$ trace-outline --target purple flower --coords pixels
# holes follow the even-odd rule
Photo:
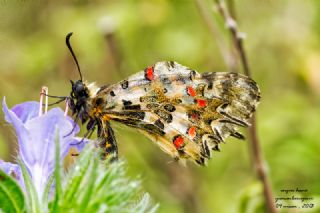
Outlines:
[[[61,163],[71,147],[78,143],[80,145],[75,147],[80,151],[83,146],[89,140],[79,143],[81,139],[74,136],[79,132],[79,128],[77,125],[70,135],[74,125],[74,121],[69,117],[64,115],[64,112],[59,108],[53,108],[45,114],[39,115],[40,106],[38,102],[26,102],[15,106],[10,110],[7,106],[4,97],[2,105],[6,121],[14,127],[18,139],[19,147],[19,156],[29,173],[39,196],[42,197],[42,194],[49,178],[53,173],[55,161],[55,141],[57,136],[59,138],[60,148],[60,161]],[[23,184],[20,168],[18,165],[0,161],[0,168],[9,174],[14,175],[20,184]]]

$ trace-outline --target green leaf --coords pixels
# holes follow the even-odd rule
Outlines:
[[[59,136],[59,132],[58,128],[56,128],[55,139],[55,168],[54,172],[55,182],[55,198],[52,207],[52,212],[57,212],[58,205],[59,199],[61,192],[61,175],[60,154],[60,145]],[[48,182],[46,187],[50,188],[52,183]],[[49,190],[47,195],[46,193],[44,196],[48,197],[49,195]]]
[[[24,195],[20,187],[14,179],[9,176],[4,172],[0,169],[0,198],[1,202],[0,211],[3,212],[25,212],[25,200]]]
[[[85,177],[90,165],[90,153],[88,150],[84,150],[79,158],[77,162],[74,166],[70,171],[68,175],[64,178],[65,184],[65,189],[63,197],[62,204],[66,208],[73,208],[76,204],[75,205],[76,200],[75,199],[79,198],[80,194],[81,194],[83,189],[80,186],[80,185],[82,181]]]
[[[128,178],[125,169],[125,165],[122,161],[111,163],[108,160],[102,161],[99,154],[92,144],[87,144],[82,153],[78,156],[77,161],[73,167],[68,171],[66,175],[61,177],[62,185],[61,194],[57,199],[60,201],[52,201],[60,204],[56,212],[65,212],[69,211],[78,212],[117,212],[121,213],[138,212],[155,212],[157,208],[157,205],[151,205],[151,200],[148,194],[142,192],[140,181]]]
[[[79,202],[81,203],[80,208],[79,210],[84,209],[87,207],[90,200],[93,195],[95,187],[95,184],[97,176],[97,169],[95,169],[98,165],[98,163],[96,159],[94,159],[93,161],[92,159],[92,164],[90,170],[92,170],[87,172],[90,172],[91,176],[88,180],[87,185],[87,186],[84,190],[82,194],[82,200]]]
[[[36,213],[40,212],[40,205],[37,193],[30,176],[25,165],[24,164],[21,159],[18,159],[18,163],[20,166],[22,173],[25,185],[27,196],[27,204],[28,212]]]
[[[55,179],[55,176],[53,175],[51,175],[45,187],[42,200],[42,204],[47,205],[45,204],[49,204],[48,203],[49,194]]]
[[[238,212],[241,213],[257,213],[264,212],[265,210],[263,200],[263,189],[261,183],[255,181],[242,190],[239,202]]]
[[[150,209],[149,208],[149,204],[151,201],[150,195],[147,193],[145,193],[141,199],[136,205],[135,207],[134,205],[134,212],[138,213],[142,212],[140,213],[146,212],[151,213],[155,213],[157,210],[159,206],[160,205],[156,205]]]

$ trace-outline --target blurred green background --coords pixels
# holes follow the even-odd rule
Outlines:
[[[200,72],[229,70],[220,52],[217,38],[211,34],[196,2],[192,0],[126,0],[22,1],[14,0],[10,1],[0,0],[0,97],[6,96],[9,107],[21,102],[39,99],[39,93],[42,85],[48,86],[50,95],[68,95],[70,91],[69,79],[78,79],[76,68],[65,45],[65,37],[68,32],[75,32],[71,42],[76,53],[85,79],[96,82],[100,85],[115,83],[155,62],[165,60],[173,60]],[[309,189],[307,195],[314,198],[313,202],[320,206],[320,97],[320,2],[315,0],[304,1],[298,0],[266,1],[242,0],[233,0],[240,29],[246,33],[245,45],[254,78],[260,86],[262,93],[262,99],[257,112],[258,132],[275,197],[283,195],[279,190],[301,188]],[[159,212],[263,212],[262,188],[255,175],[247,141],[243,142],[230,139],[221,148],[223,152],[215,153],[207,167],[201,168],[192,164],[184,167],[174,162],[147,139],[135,131],[118,124],[113,124],[119,144],[120,155],[127,160],[129,173],[133,176],[141,176],[145,190],[149,192],[155,201],[160,203]],[[12,162],[16,154],[16,141],[13,130],[4,122],[2,111],[0,117],[0,158]],[[219,15],[214,10],[213,1],[200,0],[223,38],[227,41],[227,52],[230,48],[230,38]],[[308,212],[320,212],[320,208],[313,208]]]

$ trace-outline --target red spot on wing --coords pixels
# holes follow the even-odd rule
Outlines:
[[[187,86],[187,94],[193,97],[197,96],[196,95],[196,92],[192,86]]]
[[[182,136],[180,135],[176,135],[178,136],[175,136],[173,140],[173,144],[175,145],[176,149],[180,149],[184,144],[184,140]]]
[[[150,81],[154,80],[154,68],[152,67],[148,67],[147,69],[146,67],[145,74],[146,79],[150,80]]]
[[[188,135],[193,139],[196,135],[196,127],[193,126],[189,128],[188,131]]]
[[[206,107],[207,105],[207,100],[203,99],[196,99],[196,102],[199,107]]]
[[[189,113],[189,118],[192,118],[190,119],[197,121],[195,120],[199,120],[200,117],[198,113],[191,113],[190,115]]]

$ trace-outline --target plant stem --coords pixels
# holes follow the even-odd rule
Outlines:
[[[218,10],[222,16],[225,21],[227,27],[230,31],[233,43],[236,48],[240,58],[243,68],[244,72],[247,76],[251,76],[251,72],[249,67],[247,59],[243,45],[243,38],[244,36],[239,33],[237,26],[236,20],[231,17],[226,8],[225,4],[221,3],[223,1],[217,0],[215,0],[217,5]]]
[[[230,71],[236,71],[237,63],[234,56],[233,57],[232,52],[228,51],[228,50],[225,39],[224,38],[216,27],[206,7],[208,7],[204,4],[203,0],[196,0],[196,5],[199,11],[199,12],[207,26],[212,36],[217,43],[219,49],[222,54],[224,60],[228,67]]]
[[[251,126],[249,129],[249,141],[251,145],[251,150],[253,158],[254,167],[257,175],[260,181],[262,182],[264,190],[264,196],[266,204],[267,211],[273,213],[277,212],[274,201],[273,196],[271,185],[269,181],[264,163],[264,160],[262,156],[259,139],[257,134],[256,125],[256,118],[254,114],[251,118]],[[219,12],[223,18],[231,34],[232,40],[240,58],[244,73],[251,78],[251,72],[243,45],[243,36],[239,32],[237,26],[236,20],[233,18],[231,16],[223,1],[224,0],[215,0],[215,2]]]

